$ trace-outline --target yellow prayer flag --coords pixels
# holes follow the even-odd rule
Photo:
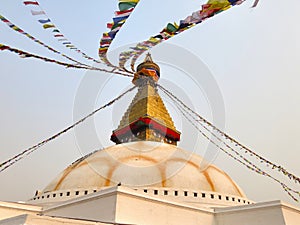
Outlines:
[[[53,28],[56,26],[52,24],[44,24],[43,27],[44,29]]]
[[[210,0],[206,3],[210,5],[209,9],[220,9],[225,10],[229,8],[230,8],[231,5],[229,1],[227,0]]]
[[[153,37],[150,37],[149,42],[154,43],[162,42],[161,41],[161,39],[157,39]]]

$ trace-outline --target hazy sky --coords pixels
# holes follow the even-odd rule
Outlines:
[[[300,2],[296,0],[285,1],[281,0],[261,0],[257,8],[251,9],[253,1],[249,0],[242,5],[231,9],[179,35],[165,43],[172,44],[178,55],[170,53],[171,62],[162,59],[162,79],[165,84],[169,83],[181,89],[179,96],[187,97],[199,113],[210,119],[215,112],[211,98],[217,98],[220,90],[220,110],[224,106],[225,114],[221,113],[225,118],[225,131],[270,160],[282,165],[294,173],[300,175],[299,163],[300,135],[300,91],[299,87],[300,75],[300,29],[298,25]],[[78,114],[90,111],[83,106],[91,104],[97,107],[114,97],[130,86],[130,79],[102,74],[70,69],[32,59],[22,59],[8,52],[0,52],[0,104],[1,110],[0,125],[0,161],[4,160],[35,144],[74,122],[74,118],[78,118],[77,108],[83,111]],[[31,197],[37,189],[42,189],[64,168],[79,157],[100,147],[92,144],[83,149],[78,136],[71,131],[0,174],[0,200],[25,200]],[[117,1],[107,0],[72,1],[68,0],[40,0],[41,5],[58,28],[78,47],[90,55],[96,58],[100,38],[117,7]],[[140,2],[135,11],[119,33],[111,47],[112,51],[122,46],[141,41],[158,32],[169,22],[179,21],[197,9],[206,1],[150,0]],[[296,205],[277,184],[246,169],[220,152],[213,162],[229,174],[241,187],[250,199],[257,201],[275,200],[279,199]],[[59,50],[79,59],[79,56],[62,47],[47,31],[43,30],[35,17],[31,16],[29,7],[25,7],[20,0],[1,0],[0,13],[32,35]],[[214,83],[210,94],[205,93],[206,87],[195,88],[191,81],[183,83],[185,68],[180,68],[188,64],[190,59],[182,59],[182,51],[186,51],[209,68]],[[93,121],[103,147],[113,145],[109,140],[111,132],[117,125],[130,100],[99,115]],[[64,59],[50,52],[10,29],[4,24],[0,22],[0,42],[23,50],[64,61]],[[170,104],[166,102],[179,130],[185,125]],[[167,45],[161,45],[152,50],[154,60],[166,53]],[[182,147],[188,148],[193,139],[189,133],[184,132]],[[93,79],[103,83],[95,93],[90,90],[88,84],[94,84]],[[204,70],[202,64],[195,64],[193,68]],[[176,59],[183,60],[177,65],[171,65]],[[200,74],[189,74],[190,77],[204,76]],[[206,154],[200,147],[197,153]],[[92,100],[88,94],[94,94]]]

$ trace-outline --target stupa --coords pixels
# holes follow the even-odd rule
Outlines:
[[[177,146],[181,133],[177,130],[171,117],[165,105],[158,92],[156,85],[160,77],[160,68],[154,61],[149,53],[143,62],[137,67],[137,71],[132,82],[139,89],[121,120],[119,126],[112,132],[111,139],[115,145],[92,153],[77,160],[63,171],[41,191],[37,191],[35,195],[25,203],[16,203],[0,202],[0,224],[18,225],[23,224],[31,225],[42,224],[127,224],[152,225],[181,224],[230,225],[297,224],[300,220],[300,213],[299,209],[277,201],[258,203],[249,200],[239,186],[223,171],[214,165],[205,163],[205,159],[198,155]]]

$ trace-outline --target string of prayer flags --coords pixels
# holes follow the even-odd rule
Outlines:
[[[173,94],[169,91],[157,83],[158,88],[160,88],[171,100],[186,119],[197,129],[200,134],[216,147],[235,160],[258,174],[268,177],[282,186],[283,190],[295,201],[299,201],[300,197],[300,192],[291,188],[286,184],[282,182],[271,174],[272,171],[266,172],[253,162],[255,160],[250,161],[247,157],[250,156],[243,156],[243,149],[237,148],[239,145],[229,139],[225,136],[229,136],[223,132],[222,133],[226,135],[219,136],[214,133],[212,127],[207,125],[206,123],[202,123],[203,120],[199,119],[200,115],[199,115],[186,105]],[[292,173],[288,177],[292,180]],[[256,159],[260,160],[260,157],[256,157]],[[254,157],[254,154],[249,155]],[[204,130],[200,129],[201,126]]]
[[[159,37],[152,37],[148,40],[137,44],[135,47],[131,47],[132,50],[128,51],[123,51],[125,52],[120,53],[119,60],[119,67],[120,67],[126,70],[125,65],[128,60],[133,57],[133,60],[137,60],[140,55],[141,55],[148,50],[149,50],[149,46],[151,46],[151,48],[157,45],[161,42],[162,42],[163,38],[167,38],[166,35],[162,36],[163,35],[159,35]],[[132,71],[134,71],[134,66],[132,66]]]
[[[71,64],[58,61],[53,59],[48,59],[50,58],[40,56],[30,53],[14,48],[11,47],[3,44],[0,44],[0,49],[1,51],[8,50],[11,52],[18,54],[21,58],[35,58],[43,61],[46,62],[54,63],[60,65],[64,66],[68,68],[76,68],[83,69],[87,69],[89,68],[81,65],[75,64]]]
[[[100,68],[95,67],[91,67],[87,65],[77,64],[71,64],[44,57],[34,54],[21,50],[2,44],[0,44],[0,51],[4,51],[7,50],[14,53],[19,55],[22,58],[33,58],[44,61],[44,62],[53,63],[58,65],[63,66],[67,68],[82,69],[89,70],[100,71],[113,74],[129,77],[133,77],[133,75],[131,75],[114,70],[108,70]]]
[[[18,154],[1,163],[0,164],[0,173],[13,165],[30,154],[37,150],[44,145],[56,139],[62,135],[66,133],[94,115],[101,110],[102,110],[112,105],[118,101],[122,98],[127,94],[131,92],[138,87],[134,86],[124,92],[120,95],[107,103],[98,108],[75,123],[55,134],[49,138],[46,139],[31,147],[24,150]]]
[[[153,36],[148,40],[137,44],[136,46],[131,48],[131,50],[120,53],[119,58],[119,66],[125,70],[125,65],[131,58],[131,70],[135,71],[134,67],[137,60],[142,54],[158,44],[171,38],[176,35],[185,31],[204,21],[205,20],[230,8],[233,6],[242,4],[246,0],[208,0],[206,4],[203,4],[199,10],[193,13],[187,17],[185,19],[181,20],[179,24],[175,23],[168,23],[165,28],[163,28],[161,32]],[[254,7],[257,5],[258,0],[255,0]],[[153,38],[157,41],[152,42]]]
[[[107,28],[111,30],[110,31],[102,34],[102,38],[100,40],[100,45],[98,53],[100,58],[106,65],[112,67],[116,67],[108,60],[107,55],[108,50],[111,44],[119,31],[134,10],[139,1],[140,0],[119,0],[119,11],[115,11],[115,17],[113,18],[113,22],[107,24]]]
[[[17,26],[10,21],[6,18],[1,15],[0,16],[0,20],[6,24],[9,27],[13,30],[14,30],[19,33],[26,36],[28,38],[42,46],[46,48],[50,51],[60,55],[67,59],[71,61],[80,64],[78,65],[88,66],[72,58],[49,46],[34,37]]]
[[[172,96],[178,101],[188,110],[197,117],[197,121],[202,123],[216,131],[224,138],[232,143],[242,151],[243,151],[247,154],[249,152],[251,157],[255,157],[261,162],[259,163],[264,163],[268,166],[272,168],[273,170],[276,169],[284,175],[293,180],[297,183],[300,184],[300,178],[293,174],[289,172],[284,168],[281,166],[275,164],[254,152],[254,151],[242,144],[219,129],[211,123],[205,119],[188,107],[181,101],[175,96]]]
[[[298,201],[300,196],[300,192],[289,187],[271,174],[272,170],[276,169],[291,180],[299,183],[299,178],[292,174],[282,167],[275,164],[265,159],[264,158],[248,148],[244,147],[243,145],[236,141],[228,135],[217,128],[194,111],[186,105],[172,93],[157,83],[158,88],[159,88],[172,100],[179,110],[183,115],[200,133],[204,137],[218,148],[231,157],[244,165],[249,169],[257,173],[268,177],[279,183],[288,194],[291,197],[296,201]],[[266,166],[270,168],[270,173],[263,170],[258,167],[253,161],[259,162],[259,164],[267,162]],[[219,137],[214,131],[217,131],[220,135]],[[298,198],[293,195],[292,193],[297,194]],[[220,144],[216,143],[217,142],[213,140],[218,140]],[[202,127],[205,131],[201,130],[200,127]],[[229,149],[232,153],[228,152]],[[250,156],[252,161],[249,160]],[[209,137],[214,137],[213,139]],[[242,155],[245,154],[245,156]],[[272,166],[272,168],[269,167]]]
[[[22,2],[26,5],[35,5],[33,6],[35,10],[31,10],[31,14],[34,16],[41,16],[41,14],[43,18],[39,19],[38,18],[38,22],[42,24],[42,27],[46,30],[51,30],[52,32],[53,37],[57,39],[60,43],[61,42],[61,38],[67,39],[65,37],[56,26],[50,19],[46,13],[42,8],[38,2],[38,1],[31,2],[27,1]],[[79,49],[74,45],[70,42],[70,44],[69,45],[63,44],[65,47],[71,50],[73,50],[82,55],[82,57],[86,59],[97,63],[101,63],[100,61],[93,58],[89,56],[85,53]]]

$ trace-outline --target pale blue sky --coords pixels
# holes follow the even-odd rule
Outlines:
[[[299,86],[300,56],[300,29],[298,25],[300,2],[296,0],[285,1],[281,0],[261,0],[257,8],[251,9],[252,1],[248,0],[242,5],[231,9],[181,34],[167,42],[181,47],[194,54],[208,66],[223,96],[225,108],[226,132],[230,134],[265,157],[284,166],[296,174],[300,174],[299,164],[300,92]],[[86,72],[63,68],[56,65],[44,63],[33,59],[21,59],[17,56],[7,52],[0,52],[0,104],[1,110],[0,125],[0,161],[4,160],[72,123],[74,104],[82,80],[87,76]],[[31,197],[37,189],[42,189],[64,168],[74,160],[81,156],[82,152],[78,148],[74,132],[70,132],[17,164],[0,175],[0,200],[25,200]],[[114,12],[117,8],[117,1],[99,0],[79,1],[39,0],[42,6],[59,29],[78,47],[96,59],[99,40],[107,22],[111,21]],[[160,31],[169,22],[178,21],[199,8],[205,1],[151,0],[140,2],[135,11],[119,33],[112,46],[112,50],[124,45],[144,40]],[[258,201],[281,199],[294,204],[277,184],[246,169],[220,152],[214,163],[229,173],[251,199]],[[34,17],[29,14],[30,7],[25,7],[20,0],[1,0],[0,13],[35,37],[60,50],[65,50],[47,32],[43,30]],[[1,22],[0,27],[0,42],[18,48],[52,58],[64,60],[10,29]],[[123,90],[130,85],[130,79],[121,77],[110,80],[96,100],[96,107],[119,94]],[[119,118],[112,118],[109,124],[101,121],[108,113],[95,118],[97,131],[101,134],[101,140],[104,146],[110,146],[109,137],[112,129],[116,127]],[[171,81],[179,86],[184,86],[178,74],[174,79],[172,68],[165,68],[165,79]],[[197,111],[210,119],[209,103],[196,106]],[[205,97],[193,96],[193,88],[184,88],[191,99],[204,98],[199,102],[205,102]],[[126,101],[116,114],[121,114],[127,105]],[[157,47],[153,52],[154,60],[161,47]],[[67,50],[64,52],[80,59],[80,57]],[[176,126],[180,127],[180,119],[175,118]],[[110,77],[108,75],[98,73],[94,76]],[[169,110],[176,114],[176,110]],[[90,152],[84,149],[83,153]]]

